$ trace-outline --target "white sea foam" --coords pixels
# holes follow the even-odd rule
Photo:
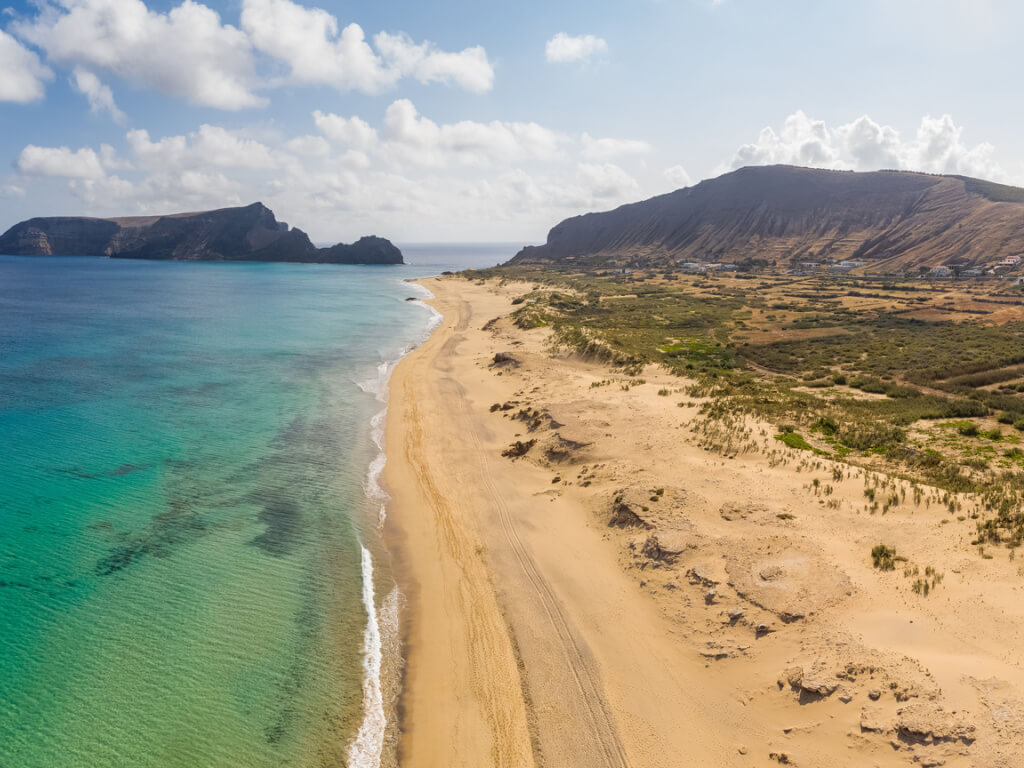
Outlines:
[[[379,614],[375,602],[372,555],[362,544],[362,599],[368,616],[363,645],[363,720],[355,737],[348,747],[348,768],[380,768],[387,726],[382,677],[385,651],[395,655],[396,667],[398,650],[398,620],[400,595],[396,585],[382,603]],[[368,498],[379,503],[378,527],[382,527],[386,518],[389,496],[379,482],[386,463],[384,431],[389,393],[388,384],[392,373],[399,362],[417,346],[427,339],[443,320],[442,314],[417,298],[409,303],[426,308],[432,314],[422,335],[413,345],[403,348],[395,359],[383,361],[377,365],[375,377],[355,384],[363,391],[373,396],[385,406],[371,418],[371,438],[379,451],[368,467],[364,490]],[[433,298],[433,293],[417,283],[407,283],[407,287],[421,293],[424,298]]]
[[[387,723],[381,685],[381,670],[383,657],[381,628],[376,607],[372,556],[365,546],[361,546],[362,584],[362,598],[367,614],[367,624],[364,632],[363,651],[363,705],[364,717],[356,736],[348,747],[348,767],[353,768],[380,768]]]

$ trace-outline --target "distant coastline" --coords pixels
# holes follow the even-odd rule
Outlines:
[[[160,216],[117,217],[113,218],[65,217],[34,218],[16,224],[0,236],[0,253],[11,255],[30,255],[99,256],[153,260],[196,261],[234,261],[341,264],[404,264],[402,251],[384,237],[366,236],[351,244],[341,243],[322,248],[316,247],[305,232],[278,221],[271,210],[259,202],[248,206]]]

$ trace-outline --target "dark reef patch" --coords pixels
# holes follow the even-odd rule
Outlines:
[[[139,534],[132,536],[126,536],[126,543],[117,547],[106,556],[99,560],[96,566],[96,573],[100,576],[107,576],[124,570],[147,556],[160,557],[168,557],[177,548],[204,534],[208,530],[209,526],[194,509],[193,505],[182,499],[173,499],[170,503],[171,509],[154,516],[149,526]]]
[[[298,538],[301,527],[302,513],[300,506],[292,497],[290,493],[282,490],[273,490],[254,494],[253,499],[263,508],[257,519],[267,527],[265,531],[253,539],[251,543],[271,555],[282,556],[291,552]]]

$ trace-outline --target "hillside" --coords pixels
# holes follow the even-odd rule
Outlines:
[[[358,264],[403,264],[401,251],[386,239],[366,236],[352,244],[339,244],[326,248],[316,248],[304,232],[277,221],[272,211],[259,202],[245,207],[160,216],[101,219],[81,217],[34,218],[17,224],[0,237],[0,255],[75,255],[164,260],[213,261],[247,261]]]
[[[967,178],[892,171],[864,173],[817,170],[785,166],[747,167],[684,189],[601,213],[592,213],[564,220],[550,231],[545,245],[523,248],[510,263],[560,262],[568,258],[602,263],[737,262],[758,258],[768,262],[861,260],[867,262],[866,271],[891,272],[948,264],[979,266],[995,264],[1007,256],[1024,255],[1024,190]]]

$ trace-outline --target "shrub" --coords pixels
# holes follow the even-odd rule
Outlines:
[[[874,567],[884,571],[890,571],[895,569],[895,564],[897,556],[895,549],[884,544],[877,544],[871,551],[871,555]]]
[[[789,447],[800,450],[815,450],[801,435],[795,432],[787,432],[775,436],[775,437]]]

